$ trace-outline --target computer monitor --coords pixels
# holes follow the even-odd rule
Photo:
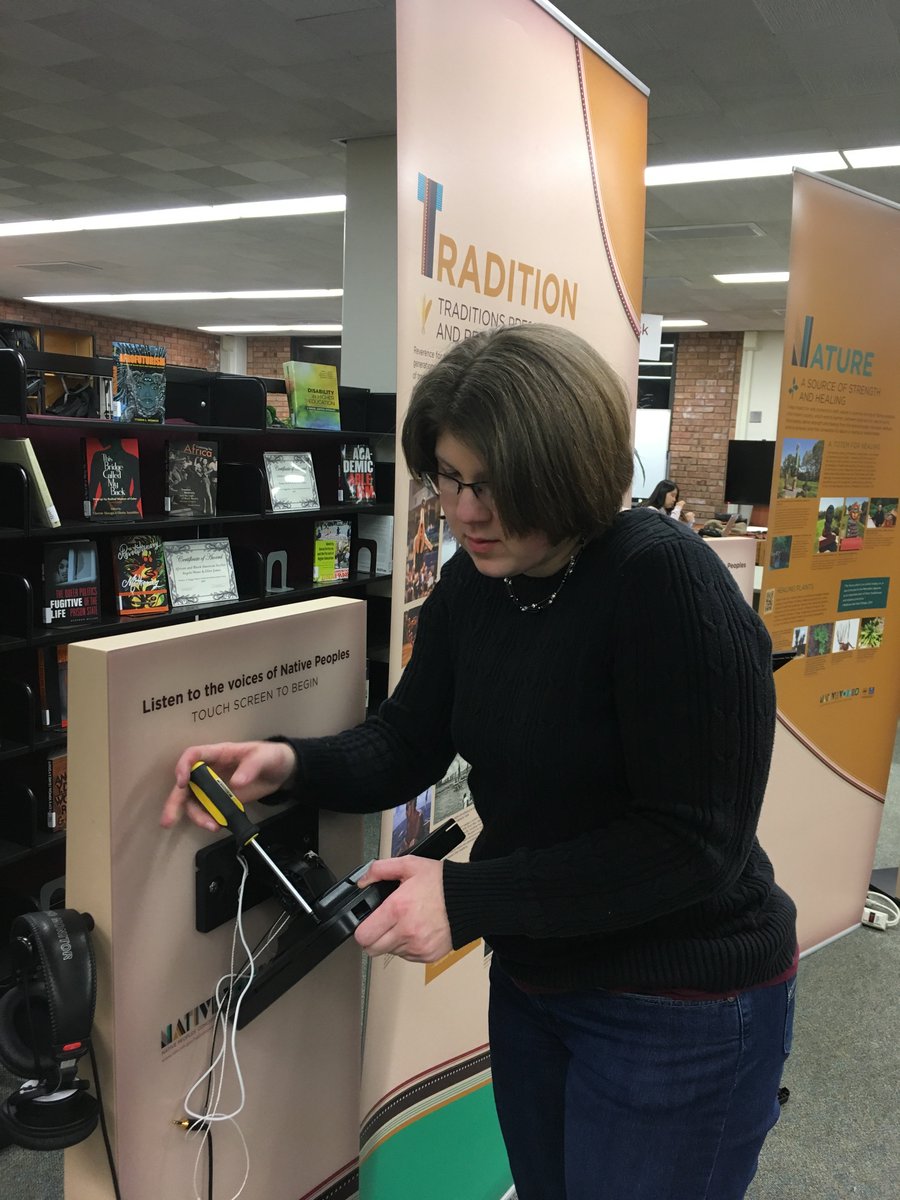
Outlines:
[[[759,505],[768,504],[770,496],[774,466],[775,442],[756,440],[729,440],[725,479],[725,503]]]

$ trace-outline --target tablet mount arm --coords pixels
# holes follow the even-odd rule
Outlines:
[[[202,849],[196,854],[196,929],[201,932],[210,931],[236,915],[238,890],[243,873],[237,856],[251,840],[259,853],[248,857],[250,869],[244,895],[245,909],[274,894],[290,918],[278,936],[275,954],[258,969],[250,986],[242,996],[236,1027],[244,1027],[347,940],[361,923],[400,885],[396,880],[380,881],[360,889],[357,883],[371,864],[365,862],[339,881],[315,849],[318,818],[300,806],[293,806],[253,826],[253,835],[244,837],[245,829],[252,827],[240,817],[241,832]],[[451,817],[409,851],[416,856],[441,859],[465,840],[462,828]],[[216,811],[227,811],[223,802]]]

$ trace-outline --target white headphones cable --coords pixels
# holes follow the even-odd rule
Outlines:
[[[185,1098],[184,1111],[196,1124],[196,1130],[201,1133],[193,1174],[195,1200],[201,1200],[198,1181],[200,1161],[207,1136],[213,1123],[228,1122],[236,1129],[243,1149],[245,1168],[243,1180],[230,1200],[238,1200],[246,1185],[250,1172],[250,1156],[245,1137],[236,1119],[245,1106],[246,1094],[236,1046],[237,1022],[241,1003],[255,978],[255,957],[245,937],[242,915],[243,898],[248,872],[247,862],[241,854],[242,876],[238,891],[237,915],[231,944],[230,971],[217,981],[215,992],[217,1008],[215,1026],[222,1025],[222,1044],[209,1066],[190,1088]],[[229,1059],[232,1064],[238,1087],[238,1103],[232,1112],[222,1112],[220,1108]],[[191,1105],[193,1095],[208,1078],[213,1084],[213,1094],[207,1103],[205,1112],[196,1111]],[[236,974],[235,965],[238,937],[246,957],[246,965]],[[235,986],[241,979],[245,981],[235,1001]],[[270,933],[266,946],[276,934]]]

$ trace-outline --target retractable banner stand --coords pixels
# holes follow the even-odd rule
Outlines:
[[[189,1200],[207,1193],[207,1150],[199,1138],[175,1124],[191,1116],[185,1097],[221,1045],[221,1030],[216,1034],[216,987],[231,962],[237,878],[235,851],[229,848],[218,865],[201,876],[196,858],[226,839],[185,822],[165,831],[158,823],[178,755],[186,746],[288,733],[319,735],[338,731],[360,720],[364,712],[365,606],[359,601],[332,598],[161,629],[154,628],[70,646],[70,688],[67,904],[93,915],[99,992],[93,1037],[122,1196],[129,1200]],[[243,1112],[212,1125],[215,1196],[237,1195],[246,1171],[242,1138],[250,1160],[245,1196],[261,1200],[340,1199],[355,1194],[358,1133],[360,951],[351,939],[236,1032],[235,1046],[243,1078]],[[114,1194],[100,1132],[65,1152],[66,1200],[111,1200]],[[322,813],[318,833],[320,855],[340,879],[361,862],[361,820]],[[221,1096],[204,1082],[194,1091],[190,1109],[231,1113],[242,1107],[237,1076],[229,1070]],[[283,908],[270,897],[245,913],[246,941],[253,948]],[[299,806],[248,806],[256,822],[280,812],[292,821],[304,816]],[[298,857],[313,843],[303,841],[303,825],[278,839]],[[272,958],[275,946],[258,947],[258,971]],[[246,960],[238,942],[237,966]]]
[[[600,350],[635,392],[640,331],[647,98],[645,89],[550,6],[527,0],[398,0],[398,415],[401,420],[413,385],[450,347],[481,331],[524,322],[553,322],[580,333]],[[363,1200],[495,1200],[508,1190],[511,1180],[494,1112],[487,1041],[487,948],[479,940],[429,967],[380,958],[372,963],[364,1055],[360,1189]],[[398,471],[391,676],[396,680],[412,649],[420,608],[454,549],[436,500]],[[452,814],[470,835],[456,855],[464,859],[479,826],[467,786],[467,764],[458,758],[443,781],[383,820],[381,853],[396,854]]]
[[[859,923],[871,871],[891,762],[900,698],[900,600],[898,579],[900,482],[900,347],[894,323],[900,255],[900,206],[830,180],[798,171],[794,175],[789,284],[777,440],[760,608],[777,650],[795,650],[795,657],[776,674],[779,716],[775,752],[760,837],[774,860],[779,877],[798,903],[801,950],[813,947]]]

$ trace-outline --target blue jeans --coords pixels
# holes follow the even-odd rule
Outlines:
[[[763,1141],[779,1117],[777,1093],[791,1041],[796,980],[743,992],[726,1000],[692,1001],[596,990],[546,995],[525,994],[494,961],[491,966],[490,1041],[495,1102],[519,1200],[741,1200],[754,1175]]]

